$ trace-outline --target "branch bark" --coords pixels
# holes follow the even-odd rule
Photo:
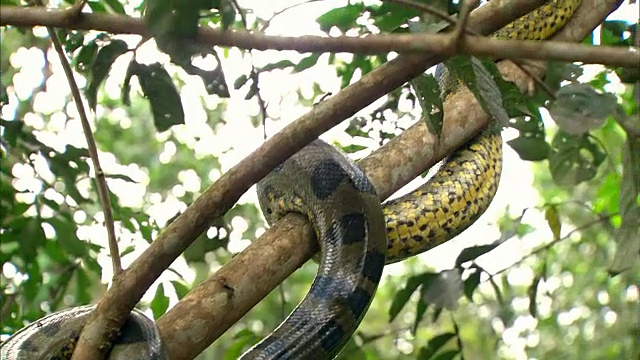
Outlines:
[[[337,37],[304,36],[298,37],[272,36],[256,33],[211,29],[201,29],[196,41],[204,44],[260,50],[290,50],[319,53],[328,52],[347,52],[365,54],[377,54],[390,52],[423,54],[428,53],[445,53],[450,55],[452,50],[459,54],[464,54],[504,59],[523,59],[567,61],[574,61],[632,68],[640,66],[640,52],[619,47],[570,44],[554,41],[523,41],[505,40],[458,34],[395,34],[371,35],[363,38],[343,36]],[[81,17],[71,18],[67,11],[9,6],[1,6],[0,25],[29,26],[39,25],[84,30],[92,29],[118,33],[126,33],[150,36],[142,20],[116,15],[82,13]],[[454,42],[456,47],[450,47]]]

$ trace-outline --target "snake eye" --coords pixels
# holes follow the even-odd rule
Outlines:
[[[271,215],[273,211],[272,210],[271,208],[267,208],[266,211],[267,215]]]

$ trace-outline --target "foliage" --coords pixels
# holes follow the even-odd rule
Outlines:
[[[493,62],[460,56],[447,61],[447,67],[467,84],[487,111],[517,131],[518,136],[507,142],[524,161],[534,161],[535,186],[541,200],[514,217],[507,208],[497,223],[501,237],[480,236],[483,244],[447,254],[454,262],[449,270],[434,271],[416,259],[408,260],[383,281],[368,315],[339,358],[402,359],[474,359],[497,358],[602,359],[622,358],[640,349],[637,305],[640,280],[637,261],[640,215],[640,139],[624,128],[640,115],[632,84],[639,78],[627,69],[599,67],[591,78],[582,74],[594,68],[569,64],[550,63],[546,82],[555,94],[539,91],[527,98],[498,76]],[[197,2],[198,7],[186,7],[169,0],[145,2],[138,8],[113,0],[87,2],[93,12],[144,16],[157,46],[169,56],[144,63],[144,49],[138,37],[60,29],[58,33],[95,115],[94,134],[103,160],[123,258],[134,257],[182,210],[230,166],[224,138],[242,133],[233,126],[257,127],[254,113],[231,120],[238,110],[229,106],[227,80],[235,76],[232,97],[262,103],[264,79],[280,72],[291,78],[330,69],[341,89],[389,60],[389,54],[336,56],[242,53],[206,48],[193,42],[198,26],[254,30],[267,28],[270,22],[226,0]],[[11,334],[29,322],[57,309],[96,301],[104,291],[110,272],[103,225],[104,219],[96,193],[93,173],[69,93],[56,89],[61,71],[50,51],[50,42],[35,29],[3,28],[0,60],[2,93],[0,188],[2,334]],[[264,223],[250,195],[220,219],[187,250],[178,264],[146,295],[143,307],[149,307],[156,318],[263,230]],[[386,96],[376,107],[355,116],[341,134],[349,143],[342,148],[354,156],[397,135],[411,123],[442,108],[433,76],[426,74]],[[315,273],[314,264],[306,264],[200,357],[233,359],[275,327],[302,298]],[[373,5],[351,2],[318,15],[316,22],[323,33],[356,35],[407,32],[415,28],[419,11],[389,1]],[[599,42],[606,45],[632,46],[638,27],[621,21],[604,22]],[[312,92],[295,89],[276,94],[275,105],[294,93],[294,101],[306,110],[327,91],[305,79]],[[500,250],[517,242],[530,252],[495,271],[483,259],[499,260]],[[279,110],[269,103],[262,111],[270,120],[278,120]],[[426,119],[433,132],[440,133],[441,115]],[[224,69],[235,61],[251,64],[240,71]],[[527,222],[524,213],[544,216],[545,222]],[[203,62],[216,64],[205,69],[197,66]],[[548,122],[547,107],[557,126]],[[2,4],[18,5],[17,1],[3,0]],[[525,245],[534,238],[538,246]]]

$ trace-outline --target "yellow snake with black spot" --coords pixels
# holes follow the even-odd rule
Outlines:
[[[377,287],[384,265],[425,251],[450,239],[470,226],[487,208],[496,192],[501,170],[502,156],[502,141],[499,134],[479,136],[455,152],[427,183],[415,191],[381,206],[374,189],[363,172],[342,153],[320,140],[316,140],[280,165],[258,184],[260,204],[267,219],[271,224],[290,211],[299,212],[307,216],[314,226],[321,250],[319,271],[308,294],[287,319],[267,337],[243,355],[241,359],[332,359],[339,353],[357,327],[368,308]],[[69,359],[77,337],[94,306],[82,306],[58,312],[41,319],[20,330],[0,346],[0,358],[4,360],[44,358],[49,359]],[[553,0],[498,31],[494,36],[502,38],[542,40],[550,36],[563,26],[580,4],[581,0]],[[135,309],[110,354],[109,359],[163,359],[167,358],[154,323]]]

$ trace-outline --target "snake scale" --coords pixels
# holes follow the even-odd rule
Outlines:
[[[502,165],[502,140],[499,134],[483,134],[457,150],[428,182],[413,192],[381,206],[374,188],[362,171],[337,149],[319,140],[314,141],[277,167],[257,185],[260,205],[268,222],[272,224],[291,210],[306,215],[314,226],[321,250],[319,270],[308,294],[290,315],[277,329],[243,355],[241,359],[332,359],[339,353],[359,324],[367,310],[375,292],[385,264],[398,261],[425,251],[447,241],[467,228],[486,210],[496,192]],[[0,359],[69,359],[81,330],[94,306],[81,306],[54,313],[36,321],[17,332],[0,346]],[[541,40],[549,37],[565,24],[582,0],[553,0],[501,29],[492,36],[501,38]],[[140,312],[133,310],[109,355],[109,359],[167,359],[154,323]]]

